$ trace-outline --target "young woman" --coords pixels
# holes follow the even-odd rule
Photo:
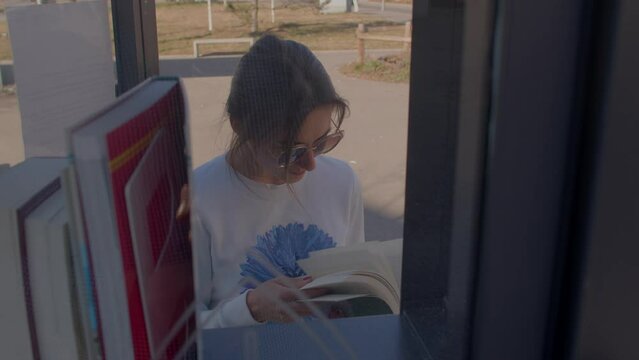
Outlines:
[[[297,265],[296,260],[307,257],[310,251],[364,241],[363,210],[360,190],[355,174],[347,163],[322,155],[334,148],[343,139],[342,121],[349,111],[346,102],[337,94],[325,69],[308,48],[301,44],[268,35],[258,40],[241,60],[233,78],[226,109],[234,135],[227,153],[211,160],[197,169],[194,174],[192,211],[194,220],[193,234],[198,260],[198,296],[206,308],[201,317],[205,327],[222,327],[248,325],[264,322],[292,322],[291,311],[300,316],[310,315],[310,310],[299,301],[300,288],[312,280]],[[321,289],[303,291],[305,297],[314,297],[324,293]]]

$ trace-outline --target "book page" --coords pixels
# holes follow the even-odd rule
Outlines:
[[[338,302],[345,301],[361,297],[369,296],[369,294],[329,294],[309,299],[298,300],[301,302]]]
[[[328,275],[317,278],[302,288],[303,290],[307,289],[322,288],[328,289],[331,294],[346,295],[356,295],[365,294],[380,298],[388,305],[395,314],[399,314],[399,298],[387,282],[371,274],[352,272],[342,272]]]
[[[402,239],[379,242],[368,242],[347,247],[337,247],[320,251],[312,252],[309,258],[298,260],[298,264],[303,268],[306,273],[315,277],[321,276],[337,272],[352,270],[373,272],[379,274],[391,283],[396,292],[399,293],[401,278],[401,257]]]

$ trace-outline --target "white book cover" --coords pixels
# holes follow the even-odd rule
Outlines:
[[[32,158],[11,168],[0,176],[0,288],[4,289],[0,300],[0,347],[4,359],[32,359],[38,357],[37,335],[35,331],[35,320],[27,305],[31,301],[26,280],[28,274],[26,241],[24,241],[24,219],[52,194],[60,188],[58,175],[68,164],[67,159],[55,158]]]
[[[76,309],[81,328],[83,344],[79,345],[82,359],[92,360],[101,358],[98,318],[98,312],[94,295],[91,269],[89,255],[85,237],[79,195],[73,165],[71,165],[61,173],[62,190],[65,195],[65,203],[68,220],[68,241],[74,278],[73,280],[74,286],[73,290],[76,294]]]
[[[12,49],[25,152],[25,157],[42,156],[66,156],[65,128],[75,124],[102,108],[115,99],[115,75],[108,20],[109,16],[106,1],[88,1],[76,3],[35,5],[8,8],[6,12]]]
[[[55,360],[67,360],[79,359],[75,330],[69,279],[72,275],[69,271],[67,259],[67,249],[65,245],[67,232],[66,228],[67,220],[63,191],[58,191],[26,218],[26,238],[29,261],[29,278],[32,300],[31,304],[35,319],[39,350],[40,354],[43,358]]]
[[[57,285],[53,289],[52,297],[53,307],[56,314],[55,340],[56,351],[60,359],[79,360],[87,359],[84,341],[84,331],[80,311],[76,286],[75,269],[70,241],[69,220],[68,208],[65,202],[65,208],[57,214],[48,224],[48,240],[50,263],[50,275]]]

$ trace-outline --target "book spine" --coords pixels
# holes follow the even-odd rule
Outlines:
[[[114,242],[117,237],[113,224],[113,219],[109,217],[110,205],[108,199],[107,175],[103,168],[103,161],[96,159],[79,161],[76,157],[74,179],[77,185],[78,207],[82,253],[84,282],[90,290],[86,293],[90,302],[90,308],[95,305],[95,317],[92,318],[97,325],[99,347],[101,356],[106,359],[127,359],[132,358],[130,334],[126,321],[128,314],[117,305],[122,302],[124,292],[118,288],[124,277],[118,269],[121,269],[119,257],[115,256]]]
[[[74,166],[70,165],[62,174],[62,185],[65,193],[69,224],[68,229],[71,264],[75,296],[71,297],[76,300],[76,315],[79,319],[82,333],[82,344],[79,345],[82,359],[95,360],[99,358],[104,358],[103,350],[103,342],[100,330],[99,313],[95,299],[96,295],[95,288],[92,281],[92,272],[90,260],[82,224],[78,191],[74,176]]]
[[[86,306],[80,297],[81,291],[79,290],[82,284],[78,284],[76,280],[76,274],[79,270],[75,267],[76,259],[75,261],[71,242],[72,242],[70,229],[67,224],[63,230],[65,260],[67,271],[67,277],[69,280],[69,288],[68,296],[70,300],[71,312],[74,337],[77,339],[75,340],[77,359],[90,359],[89,350],[87,346],[89,342],[85,328],[85,323],[83,316],[82,308]]]
[[[60,178],[58,178],[46,186],[19,209],[17,213],[19,245],[22,275],[24,291],[24,298],[27,305],[27,319],[29,327],[29,332],[31,340],[33,358],[37,360],[41,359],[39,343],[36,327],[36,320],[32,305],[33,301],[30,283],[29,258],[26,234],[26,228],[25,223],[26,217],[52,195],[61,188]]]
[[[26,303],[24,297],[22,271],[20,262],[19,241],[17,227],[17,217],[14,210],[2,208],[0,212],[0,286],[5,292],[0,298],[0,316],[3,320],[0,324],[0,345],[3,357],[33,359],[31,339],[28,325]]]

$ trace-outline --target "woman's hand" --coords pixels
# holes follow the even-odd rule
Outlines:
[[[313,280],[310,276],[296,278],[290,278],[280,277],[272,279],[261,284],[255,289],[248,293],[246,299],[247,305],[254,319],[259,322],[269,321],[272,322],[292,322],[294,319],[289,315],[285,309],[288,309],[301,317],[311,315],[311,311],[306,304],[298,301],[301,298],[296,294],[301,291],[307,298],[312,298],[325,294],[328,290],[319,288],[303,290],[298,290]]]
[[[181,220],[179,219],[187,218],[190,214],[190,198],[189,185],[185,183],[181,189],[180,196],[180,203],[176,212],[176,219]]]
[[[181,189],[180,198],[180,203],[176,212],[176,220],[181,221],[190,221],[190,206],[191,208],[190,200],[190,196],[189,185],[185,184]],[[189,234],[188,236],[190,242],[191,240],[191,231],[189,228]]]

